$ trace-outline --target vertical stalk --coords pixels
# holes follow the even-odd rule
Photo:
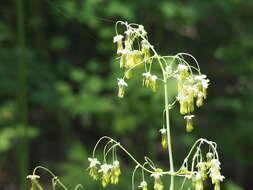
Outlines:
[[[170,190],[174,190],[174,167],[173,162],[172,147],[171,142],[170,125],[169,115],[168,98],[168,91],[167,82],[167,78],[164,73],[164,80],[165,84],[164,85],[165,101],[165,105],[166,119],[166,128],[167,136],[168,146],[169,158],[170,166],[171,178]]]
[[[18,160],[17,158],[18,177],[19,189],[25,189],[26,187],[25,178],[27,174],[28,170],[28,151],[26,131],[27,129],[27,98],[26,100],[27,92],[27,77],[26,79],[27,73],[26,61],[25,48],[25,37],[24,14],[24,0],[16,0],[17,22],[17,84],[18,88],[17,99],[17,111],[18,115],[17,118],[18,128],[22,133],[20,138],[20,142],[17,146],[17,154]]]

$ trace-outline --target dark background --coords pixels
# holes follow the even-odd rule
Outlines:
[[[253,1],[237,0],[194,0],[190,1],[182,0],[175,1],[163,0],[158,1],[150,0],[40,0],[18,0],[14,1],[1,1],[0,10],[0,190],[9,190],[23,189],[29,182],[26,177],[36,165],[46,166],[59,176],[66,185],[72,190],[77,183],[83,184],[86,190],[93,189],[102,189],[100,184],[91,180],[87,175],[88,159],[91,155],[92,149],[99,137],[108,135],[116,139],[140,160],[147,154],[162,167],[168,168],[168,155],[161,150],[159,130],[162,126],[163,93],[159,89],[156,95],[141,87],[141,78],[130,80],[124,100],[117,99],[117,77],[122,76],[116,56],[116,48],[112,41],[114,34],[114,24],[118,20],[138,23],[144,25],[149,34],[149,39],[159,53],[172,55],[181,52],[192,53],[198,60],[203,73],[207,74],[211,81],[208,98],[204,106],[195,112],[195,130],[190,134],[186,134],[184,129],[185,123],[176,106],[171,115],[172,134],[176,169],[180,165],[191,145],[197,138],[202,137],[217,142],[222,165],[222,172],[226,177],[221,189],[230,190],[252,189],[253,149],[252,133],[253,95]],[[111,186],[107,189],[131,189],[131,172],[134,166],[125,155],[119,152],[123,173],[118,186]],[[41,183],[46,186],[50,184],[50,178],[41,171]],[[175,88],[171,87],[171,96],[175,95]]]

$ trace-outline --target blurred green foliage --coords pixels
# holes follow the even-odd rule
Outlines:
[[[204,137],[217,142],[221,156],[223,172],[228,182],[223,186],[227,190],[249,189],[253,186],[251,178],[253,141],[251,140],[253,131],[252,125],[253,103],[253,29],[252,25],[253,11],[253,1],[235,0],[185,1],[119,0],[102,1],[98,0],[46,0],[44,1],[24,1],[25,50],[25,76],[27,80],[25,84],[28,111],[25,132],[19,120],[18,95],[20,91],[18,50],[16,12],[11,10],[14,6],[11,1],[1,2],[0,13],[0,115],[0,186],[2,190],[16,189],[20,180],[16,174],[18,166],[18,156],[21,152],[16,153],[16,147],[21,141],[21,137],[25,135],[28,140],[29,155],[28,160],[30,170],[38,164],[51,168],[71,187],[78,183],[82,183],[86,189],[102,189],[102,187],[87,176],[87,160],[97,139],[103,135],[109,135],[121,141],[138,159],[142,159],[144,155],[148,155],[164,167],[168,166],[167,156],[160,148],[158,131],[162,126],[162,112],[163,98],[160,89],[155,95],[141,87],[142,79],[130,80],[125,99],[119,100],[116,96],[117,86],[116,79],[121,75],[113,41],[115,23],[118,19],[143,24],[149,33],[149,38],[161,53],[172,54],[179,52],[187,52],[192,54],[198,59],[203,72],[212,80],[206,105],[196,112],[196,128],[192,134],[185,134],[183,118],[179,115],[177,106],[171,116],[175,162],[178,167],[192,142],[199,137]],[[133,165],[126,159],[125,155],[121,155],[123,166],[123,176],[119,186],[110,188],[130,188],[130,169]],[[171,96],[175,95],[175,86],[171,82]]]

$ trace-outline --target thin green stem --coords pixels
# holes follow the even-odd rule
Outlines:
[[[171,139],[170,128],[170,123],[168,101],[168,93],[167,78],[164,73],[164,79],[165,83],[164,85],[165,101],[165,106],[166,122],[166,130],[167,134],[168,148],[169,156],[170,168],[170,172],[173,173],[174,173],[174,166],[173,162],[172,147]],[[171,179],[170,190],[174,190],[174,175],[171,175]]]

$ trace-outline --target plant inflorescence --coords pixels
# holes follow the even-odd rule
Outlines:
[[[163,87],[164,91],[164,108],[163,112],[165,116],[165,123],[159,131],[161,134],[161,144],[163,148],[168,150],[170,167],[168,170],[157,168],[151,158],[145,157],[142,163],[138,161],[118,142],[110,137],[106,136],[100,138],[94,148],[92,158],[89,158],[90,165],[89,170],[90,174],[94,180],[101,179],[103,188],[109,184],[117,184],[121,173],[117,156],[117,149],[121,149],[124,152],[135,162],[136,166],[133,172],[132,183],[133,190],[135,189],[134,180],[134,176],[139,168],[142,173],[142,179],[138,187],[144,190],[148,189],[147,183],[145,179],[145,173],[149,174],[150,177],[154,179],[154,184],[153,188],[156,190],[163,190],[164,188],[161,176],[170,176],[170,190],[175,190],[174,179],[176,176],[184,178],[181,188],[183,190],[186,180],[191,180],[194,190],[204,190],[203,182],[208,178],[210,178],[215,190],[220,190],[220,182],[225,178],[220,172],[220,163],[216,143],[202,138],[198,139],[194,144],[178,170],[175,170],[173,163],[173,152],[171,140],[170,129],[169,113],[177,102],[180,104],[180,112],[186,121],[186,131],[191,132],[194,128],[193,119],[194,117],[193,112],[195,108],[203,105],[203,101],[207,98],[207,89],[209,85],[209,80],[205,75],[201,73],[199,65],[197,61],[192,55],[185,53],[179,53],[175,55],[162,56],[158,54],[153,45],[149,42],[147,33],[143,26],[137,24],[118,21],[115,26],[116,34],[112,41],[117,44],[117,53],[119,57],[119,67],[124,70],[124,76],[118,79],[118,97],[123,98],[128,85],[126,81],[131,78],[137,77],[141,77],[143,81],[142,85],[154,92],[159,88]],[[177,81],[177,95],[173,101],[169,103],[168,90],[168,81],[172,79]],[[96,148],[104,141],[104,158],[102,163],[95,156]],[[142,76],[134,76],[132,72],[136,69],[143,69]],[[154,74],[152,69],[156,64],[160,66],[160,74]],[[107,159],[108,155],[112,155],[112,163],[108,163]],[[125,30],[121,35],[118,31],[120,26]]]
[[[214,190],[220,190],[220,183],[224,178],[220,171],[220,162],[216,143],[202,138],[198,139],[193,145],[178,170],[175,170],[173,162],[173,152],[171,140],[171,132],[169,115],[177,101],[180,105],[180,113],[186,121],[186,132],[192,132],[194,128],[193,119],[194,117],[193,112],[195,108],[203,105],[203,101],[207,98],[207,89],[209,85],[209,80],[205,75],[201,73],[199,65],[197,61],[192,55],[185,53],[179,53],[175,55],[170,55],[162,56],[156,52],[155,47],[149,43],[147,33],[142,25],[118,21],[115,26],[116,35],[112,41],[117,44],[117,53],[119,57],[119,67],[124,70],[124,76],[118,79],[118,97],[123,98],[128,85],[126,81],[131,78],[137,77],[141,77],[143,81],[142,85],[148,88],[153,92],[156,92],[158,88],[163,88],[164,92],[163,121],[163,127],[157,131],[161,134],[161,146],[168,151],[170,167],[169,169],[159,169],[149,157],[145,156],[143,162],[140,162],[118,142],[110,137],[104,136],[100,138],[94,147],[92,157],[88,158],[89,164],[89,175],[95,180],[101,180],[102,186],[105,187],[110,184],[118,184],[121,173],[120,163],[117,157],[117,150],[119,149],[125,153],[136,165],[133,171],[132,180],[132,189],[135,190],[135,173],[140,171],[142,175],[142,179],[137,186],[143,190],[148,190],[148,184],[144,177],[148,174],[154,181],[153,189],[158,190],[163,190],[164,186],[161,177],[166,176],[170,176],[170,190],[175,190],[174,178],[179,176],[183,178],[180,190],[184,189],[186,180],[191,180],[193,189],[198,190],[204,190],[203,182],[209,178],[214,186]],[[42,169],[48,172],[52,177],[53,190],[58,185],[67,190],[67,187],[62,184],[58,177],[53,174],[49,169],[39,166],[34,169],[33,174],[27,176],[31,181],[32,185],[31,190],[41,190],[43,189],[38,180],[41,177],[36,174],[37,169]],[[177,80],[177,95],[173,101],[169,103],[168,88],[168,80]],[[96,157],[96,149],[104,142],[103,151],[103,161],[99,161]],[[134,76],[132,72],[136,69],[143,69],[142,76]],[[156,65],[160,66],[159,73],[155,75],[152,68]],[[119,34],[118,29],[121,25],[125,33]],[[83,186],[77,185],[75,190]],[[186,187],[188,190],[192,187]],[[112,159],[112,162],[107,161]]]

